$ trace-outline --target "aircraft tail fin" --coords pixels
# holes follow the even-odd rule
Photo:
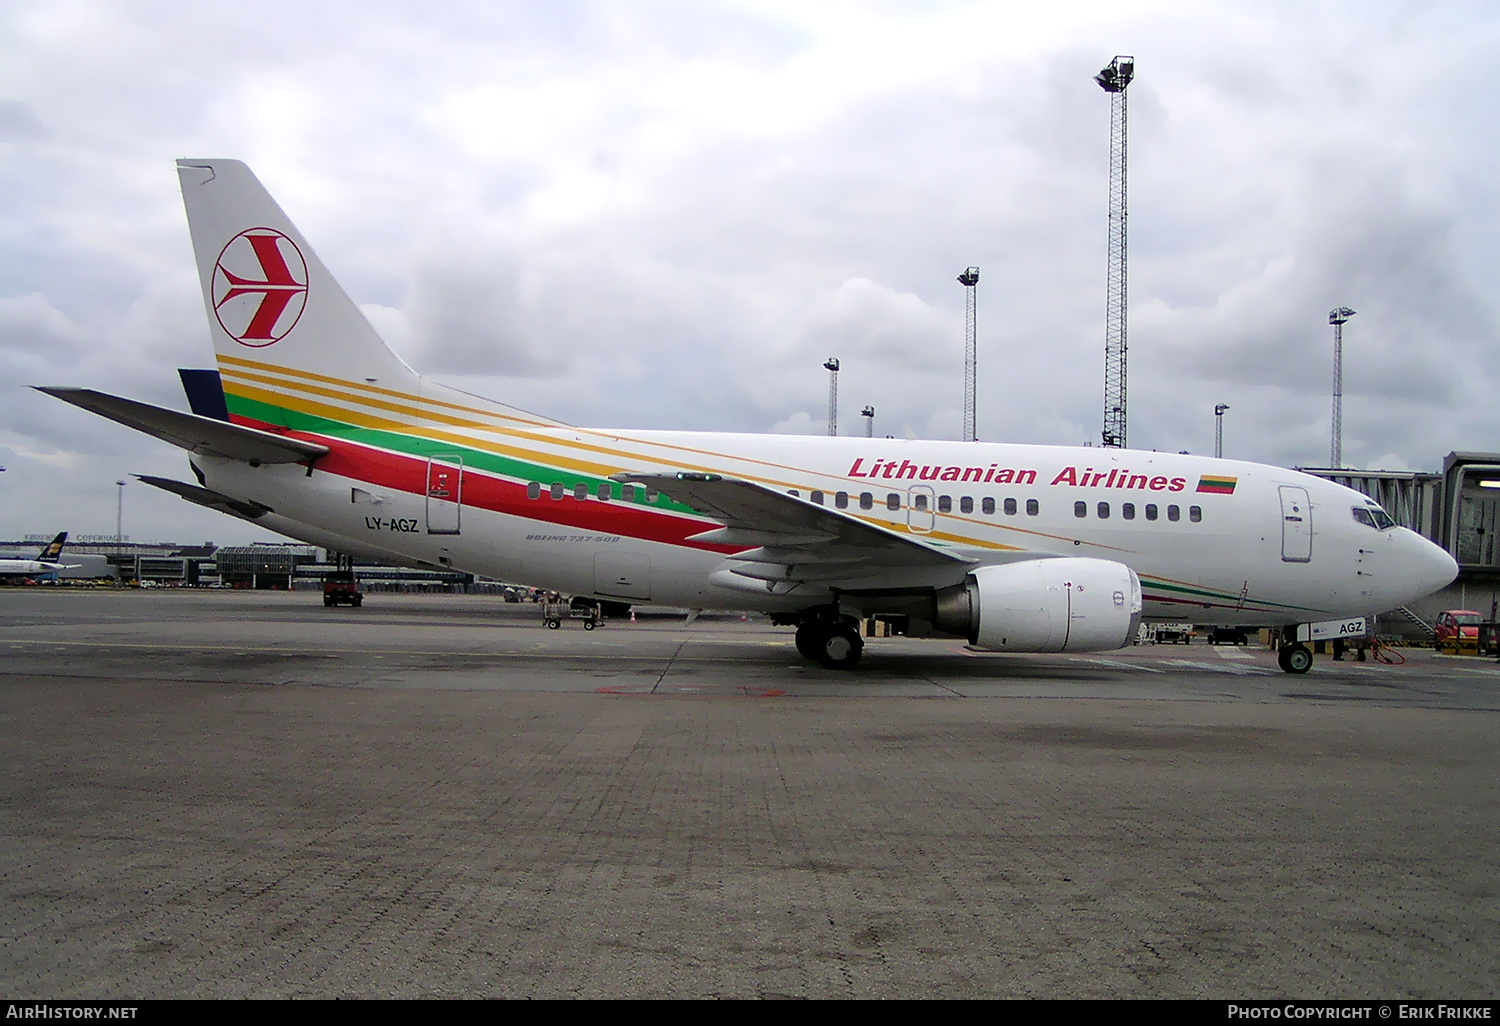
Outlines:
[[[345,380],[377,383],[383,388],[416,393],[419,377],[389,348],[317,256],[299,230],[243,162],[227,159],[182,159],[176,162],[210,328],[222,372],[259,365]]]
[[[176,161],[210,330],[216,353],[227,419],[250,426],[327,430],[331,423],[397,429],[413,426],[436,411],[476,413],[492,421],[545,425],[558,423],[499,403],[463,395],[422,378],[388,347],[354,302],[333,277],[294,224],[244,162],[214,158]],[[195,411],[216,419],[220,414],[199,405],[212,399],[213,385],[206,379],[190,381],[190,371],[183,378]]]
[[[36,558],[40,562],[57,562],[68,537],[68,531],[58,533],[42,550]]]

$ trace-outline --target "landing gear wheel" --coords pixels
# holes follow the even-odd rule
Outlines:
[[[832,669],[853,670],[858,663],[863,650],[863,642],[856,630],[848,625],[840,624],[830,629],[821,641],[817,658],[825,668]]]
[[[815,661],[819,659],[819,649],[826,626],[812,623],[805,623],[797,627],[795,635],[795,644],[798,652],[807,659]]]
[[[1299,643],[1281,648],[1278,653],[1278,662],[1283,671],[1294,674],[1302,674],[1308,672],[1313,663],[1313,655],[1307,647]]]

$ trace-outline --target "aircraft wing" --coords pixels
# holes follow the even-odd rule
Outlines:
[[[320,457],[330,452],[326,446],[207,417],[158,407],[85,388],[33,386],[40,391],[195,453],[251,463],[292,463]]]
[[[972,565],[975,561],[840,511],[748,481],[710,474],[653,472],[615,475],[616,480],[643,484],[725,525],[693,536],[694,541],[751,547],[731,557],[735,575],[766,581],[825,581],[854,580],[894,570],[937,568],[953,570]]]

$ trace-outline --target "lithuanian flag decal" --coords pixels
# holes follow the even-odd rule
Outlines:
[[[1225,494],[1233,494],[1237,483],[1237,477],[1203,475],[1200,479],[1196,491],[1200,493]]]

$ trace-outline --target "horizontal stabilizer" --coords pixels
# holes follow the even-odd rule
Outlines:
[[[187,500],[214,510],[228,513],[244,519],[254,520],[274,510],[257,502],[238,500],[218,492],[194,485],[165,478],[146,475],[132,475],[142,482],[178,495]]]
[[[34,386],[40,391],[200,455],[213,456],[255,464],[270,463],[290,463],[319,458],[330,451],[326,446],[198,415],[162,408],[85,388]]]

